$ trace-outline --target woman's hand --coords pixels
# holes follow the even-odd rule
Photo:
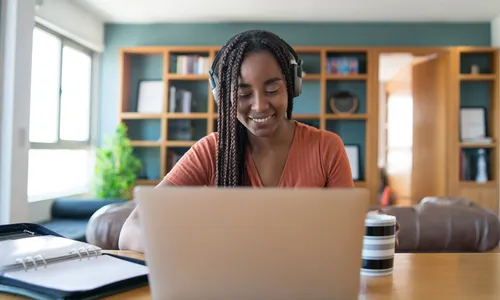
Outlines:
[[[399,222],[397,221],[396,220],[396,225],[395,242],[395,247],[397,248],[399,244],[398,236],[400,228]],[[369,211],[368,214],[385,214],[382,210],[378,209],[378,210]]]

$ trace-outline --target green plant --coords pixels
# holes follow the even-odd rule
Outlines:
[[[128,137],[128,127],[121,122],[117,127],[112,137],[105,137],[105,147],[97,149],[95,166],[94,171],[94,181],[93,188],[95,196],[99,198],[113,198],[130,199],[130,193],[136,182],[137,174],[142,167],[142,163],[133,153],[133,148],[130,144],[130,140]]]

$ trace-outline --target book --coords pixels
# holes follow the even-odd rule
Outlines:
[[[95,299],[148,284],[148,277],[149,271],[144,261],[137,260],[106,253],[99,247],[84,242],[68,239],[46,230],[38,230],[44,226],[31,224],[0,225],[0,251],[0,292],[22,295],[37,299]],[[11,232],[5,230],[6,225],[18,229]],[[30,229],[22,229],[23,225],[28,226]]]

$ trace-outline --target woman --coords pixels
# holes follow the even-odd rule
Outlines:
[[[210,71],[210,80],[218,109],[218,133],[213,133],[201,139],[186,153],[166,176],[158,186],[208,186],[231,187],[241,186],[290,188],[295,187],[354,187],[349,163],[343,143],[339,136],[331,132],[314,128],[291,119],[294,98],[301,93],[301,62],[291,47],[273,33],[261,30],[253,30],[238,34],[229,40],[218,54]],[[120,238],[120,248],[143,252],[136,208],[124,225]]]

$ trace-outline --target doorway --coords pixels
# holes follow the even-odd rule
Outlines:
[[[399,205],[412,205],[417,203],[426,196],[438,196],[444,193],[443,168],[445,148],[444,140],[445,124],[444,119],[446,98],[444,92],[446,83],[445,60],[445,55],[437,52],[418,53],[406,52],[379,52],[379,150],[378,163],[381,173],[382,181],[391,193],[388,204]]]

